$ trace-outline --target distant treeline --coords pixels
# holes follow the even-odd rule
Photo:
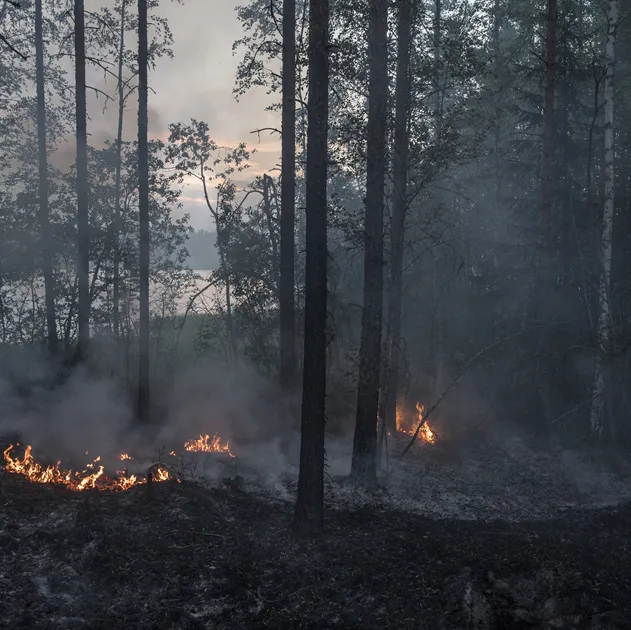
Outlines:
[[[216,240],[216,233],[205,230],[200,230],[191,233],[186,244],[186,247],[189,253],[189,257],[187,263],[192,269],[199,270],[215,270],[219,265],[219,259],[215,244]]]

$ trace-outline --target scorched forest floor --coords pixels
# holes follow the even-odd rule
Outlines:
[[[292,501],[271,497],[238,484],[156,483],[123,492],[73,492],[57,487],[36,484],[0,471],[0,628],[17,629],[244,628],[631,628],[631,503],[611,507],[570,509],[552,518],[529,521],[443,519],[397,509],[382,502],[344,507],[328,489],[325,534],[312,541],[290,532]]]

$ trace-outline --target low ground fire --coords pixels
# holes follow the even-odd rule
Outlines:
[[[25,477],[29,480],[36,483],[60,485],[74,491],[82,491],[92,489],[101,490],[122,491],[147,483],[147,476],[137,474],[130,474],[126,468],[117,470],[115,476],[105,475],[105,468],[101,463],[101,457],[97,457],[80,471],[62,468],[60,461],[53,465],[42,464],[34,459],[31,445],[27,445],[21,458],[15,452],[20,443],[9,445],[3,452],[5,468],[7,472]],[[211,437],[207,434],[188,441],[183,445],[186,452],[224,453],[234,458],[229,442],[223,442],[220,436],[216,434]],[[172,475],[165,466],[158,464],[152,468],[152,481],[163,482],[171,479]],[[117,457],[121,461],[133,461],[134,459],[129,453],[123,452]],[[168,454],[173,457],[178,456],[174,450]]]
[[[199,438],[187,441],[184,446],[185,450],[189,452],[204,452],[227,453],[231,458],[235,458],[231,451],[229,442],[222,443],[221,437],[217,434],[215,434],[211,437],[208,433],[204,435],[200,434]]]
[[[420,402],[416,402],[416,415],[406,416],[400,407],[397,408],[396,418],[397,432],[412,436],[414,435],[419,424],[422,420],[425,408]],[[418,434],[418,438],[424,442],[430,444],[435,444],[436,440],[436,435],[429,426],[427,422],[424,422]]]

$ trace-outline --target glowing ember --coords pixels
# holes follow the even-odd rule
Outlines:
[[[187,441],[184,446],[185,450],[189,452],[206,452],[225,453],[227,454],[232,458],[236,457],[231,453],[229,442],[222,443],[220,436],[215,433],[211,438],[207,433],[206,435],[202,435],[197,439]]]
[[[54,465],[45,466],[35,461],[32,454],[32,449],[30,445],[26,446],[23,458],[13,457],[12,452],[15,446],[11,445],[3,451],[6,472],[24,476],[32,482],[57,484],[74,491],[81,491],[91,489],[121,491],[146,483],[146,479],[128,474],[126,470],[117,471],[117,478],[108,477],[104,475],[104,466],[96,465],[100,460],[100,456],[87,465],[83,471],[74,471],[61,469],[59,461]],[[159,466],[154,475],[155,481],[161,482],[169,479],[169,472]]]
[[[127,460],[131,460],[133,459],[129,454],[125,453],[121,453],[119,457],[120,460],[123,461]]]
[[[171,456],[175,457],[177,456],[175,452],[176,451],[172,451],[168,454]]]
[[[417,416],[410,419],[405,418],[401,409],[397,407],[396,416],[396,421],[397,431],[406,435],[413,436],[419,423],[421,422],[424,411],[424,406],[417,401],[416,406]],[[436,443],[436,434],[432,431],[427,422],[425,422],[421,427],[418,436],[418,438],[427,443],[432,444]]]

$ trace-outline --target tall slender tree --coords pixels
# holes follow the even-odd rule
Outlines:
[[[44,53],[42,0],[36,0],[35,5],[36,78],[37,106],[38,154],[39,178],[39,211],[40,231],[42,242],[42,263],[44,280],[47,330],[49,351],[53,357],[58,353],[58,339],[55,308],[55,289],[53,269],[53,246],[51,237],[48,194],[49,194],[48,179],[46,110],[44,72]]]
[[[306,180],[306,261],[305,284],[305,321],[300,463],[297,501],[294,516],[294,524],[300,531],[313,532],[323,529],[324,456],[326,382],[327,267],[327,176],[328,132],[329,44],[329,0],[310,0],[308,126]]]
[[[87,353],[90,335],[90,293],[89,260],[90,241],[89,228],[89,198],[87,140],[86,82],[85,23],[84,0],[75,0],[74,7],[75,30],[74,34],[75,52],[76,114],[76,158],[77,200],[78,248],[78,352],[80,359],[84,359]]]
[[[548,0],[547,7],[545,56],[545,70],[543,138],[543,155],[541,165],[540,231],[540,265],[545,269],[549,268],[551,251],[552,205],[553,163],[555,141],[554,112],[555,98],[557,58],[557,19],[558,15],[557,0]]]
[[[295,0],[283,0],[283,39],[282,84],[283,97],[282,112],[282,167],[281,202],[280,289],[280,378],[282,387],[288,391],[295,384],[296,374],[295,308],[294,301],[295,269],[295,171],[296,143],[296,114],[295,103],[296,81],[296,33]]]
[[[388,362],[389,368],[386,398],[385,424],[390,432],[396,432],[396,410],[399,379],[401,322],[403,275],[403,261],[406,211],[408,202],[407,193],[409,150],[409,137],[408,132],[411,89],[410,62],[411,36],[412,29],[411,0],[399,0],[398,5],[397,32],[397,63],[396,72],[394,140],[392,169],[393,177],[393,191],[391,229],[391,253],[388,316]]]
[[[114,337],[118,341],[120,333],[120,263],[121,201],[122,148],[122,144],[125,98],[125,85],[123,75],[125,47],[126,18],[127,0],[121,0],[117,79],[118,105],[118,118],[116,144],[115,185],[114,247],[112,300]]]
[[[539,236],[537,247],[535,270],[535,299],[534,306],[536,317],[543,323],[544,328],[539,338],[539,356],[536,372],[538,376],[536,382],[539,406],[538,415],[541,419],[541,426],[546,427],[550,412],[550,361],[543,362],[549,351],[550,327],[552,320],[552,309],[550,301],[552,296],[553,275],[552,264],[553,257],[552,228],[552,203],[554,172],[554,158],[556,133],[555,126],[555,111],[557,60],[557,27],[558,11],[557,0],[548,0],[547,5],[545,51],[543,118],[543,150],[541,163],[540,188]]]
[[[148,151],[148,43],[147,0],[138,0],[138,59],[139,81],[138,116],[138,174],[139,196],[139,323],[139,362],[138,385],[138,415],[140,420],[146,423],[149,419],[150,390],[149,373],[150,364],[149,305],[149,271],[150,255],[149,210],[149,174]]]
[[[388,4],[386,0],[370,0],[369,52],[369,80],[367,142],[367,177],[365,206],[364,271],[363,306],[357,408],[352,463],[352,475],[357,481],[371,483],[376,482],[376,446],[382,335],[383,267],[383,222],[385,183],[387,107],[388,98],[387,39]]]
[[[615,197],[615,143],[614,110],[615,88],[615,55],[616,33],[618,22],[618,9],[617,0],[609,0],[608,17],[608,29],[606,45],[605,109],[605,159],[604,164],[605,186],[605,198],[602,227],[600,262],[601,266],[599,293],[599,312],[597,333],[599,352],[595,373],[590,420],[591,431],[601,437],[603,430],[603,421],[605,382],[604,358],[611,352],[611,309],[609,296],[613,249]]]

